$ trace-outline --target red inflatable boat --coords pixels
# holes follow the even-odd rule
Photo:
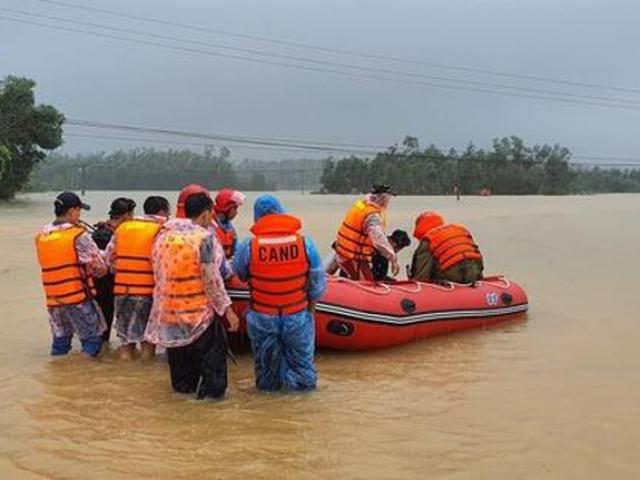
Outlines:
[[[415,282],[399,282],[391,284],[374,284],[367,282],[356,282],[342,278],[329,278],[327,292],[315,308],[317,346],[343,350],[367,350],[392,346],[439,334],[488,325],[522,316],[528,310],[528,300],[523,288],[501,276],[488,277],[472,286],[456,284],[439,285]],[[236,310],[242,317],[248,307],[249,293],[245,284],[235,280],[228,289]]]

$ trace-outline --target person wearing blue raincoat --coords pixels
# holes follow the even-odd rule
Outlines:
[[[248,281],[251,294],[250,307],[247,314],[247,326],[255,361],[256,386],[260,390],[270,391],[283,389],[295,391],[307,391],[316,388],[317,375],[314,361],[315,341],[314,304],[323,295],[326,288],[326,276],[320,256],[312,240],[298,233],[302,226],[300,220],[286,213],[278,199],[271,195],[262,195],[256,199],[254,206],[254,224],[251,229],[253,237],[245,239],[238,246],[233,261],[233,268],[239,279]]]

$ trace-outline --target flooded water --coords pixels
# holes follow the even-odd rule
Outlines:
[[[0,456],[0,478],[337,478],[349,479],[370,478],[640,478],[638,452],[640,441],[640,295],[637,288],[640,271],[640,196],[622,195],[554,198],[532,197],[463,198],[461,202],[441,197],[395,197],[390,211],[392,226],[410,228],[414,214],[423,209],[438,209],[451,219],[469,225],[485,254],[488,272],[503,272],[526,286],[532,306],[527,320],[490,329],[445,336],[379,352],[351,354],[319,352],[319,390],[309,395],[258,394],[254,388],[251,357],[241,357],[237,366],[230,365],[230,388],[224,402],[200,403],[171,392],[166,364],[160,360],[149,365],[119,363],[110,354],[95,362],[81,357],[76,346],[67,358],[53,359],[48,355],[50,340],[32,238],[37,227],[50,219],[53,194],[23,196],[11,205],[0,205]],[[289,194],[280,195],[290,211],[303,217],[306,230],[325,253],[351,197]],[[86,220],[97,221],[117,192],[90,192],[86,198],[93,207]],[[244,207],[237,224],[244,235],[250,222],[251,207]],[[140,206],[145,193],[133,194]]]

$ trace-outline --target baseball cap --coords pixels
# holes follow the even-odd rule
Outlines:
[[[90,206],[82,202],[79,196],[74,193],[69,191],[66,191],[59,194],[56,198],[54,202],[54,206],[57,211],[65,212],[71,208],[78,207],[84,210],[90,210]]]

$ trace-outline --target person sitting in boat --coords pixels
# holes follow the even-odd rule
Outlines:
[[[237,215],[239,206],[243,206],[246,196],[239,191],[228,188],[224,188],[218,192],[214,200],[214,217],[217,237],[222,245],[227,259],[229,259],[234,255],[237,244],[237,235],[234,227],[232,221]]]
[[[373,256],[372,261],[372,271],[375,281],[392,281],[393,279],[388,275],[389,263],[388,259],[376,251]],[[396,255],[402,250],[411,244],[411,241],[406,231],[397,229],[390,235],[387,238],[393,248]]]
[[[410,279],[425,282],[436,282],[444,280],[457,283],[474,283],[482,278],[483,268],[483,257],[471,234],[463,225],[445,223],[443,217],[436,212],[426,210],[417,217],[413,234],[416,239],[420,242],[413,256],[410,273]]]
[[[239,245],[233,260],[233,268],[240,280],[249,280],[250,304],[246,318],[248,330],[255,361],[256,387],[260,390],[279,390],[306,391],[316,388],[317,376],[314,360],[315,340],[314,303],[323,295],[326,288],[326,276],[321,259],[312,240],[300,233],[302,226],[300,219],[286,213],[278,199],[270,195],[261,195],[254,203],[254,225],[250,228],[254,237],[243,240]]]
[[[363,280],[374,281],[374,276],[371,268],[371,264],[375,251],[383,256],[391,265],[392,276],[396,277],[400,269],[396,254],[385,233],[387,210],[392,194],[390,186],[386,185],[374,185],[369,194],[355,203],[347,213],[338,231],[334,246],[337,265],[352,280]]]

